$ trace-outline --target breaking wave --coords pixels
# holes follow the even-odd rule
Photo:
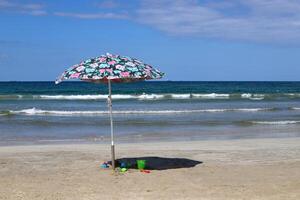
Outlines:
[[[184,110],[143,110],[113,111],[113,114],[174,114],[195,113],[203,113],[208,112],[206,113],[227,112],[252,112],[267,111],[271,111],[275,109],[273,108],[237,108],[235,109],[216,109]],[[0,115],[10,115],[14,114],[19,115],[56,115],[60,116],[85,115],[104,115],[108,114],[108,111],[75,111],[53,110],[45,110],[34,108],[29,108],[31,109],[14,110],[4,111],[0,112]]]
[[[296,124],[300,123],[300,121],[286,120],[284,121],[252,121],[253,124],[257,124],[268,125],[283,125]]]
[[[300,108],[298,107],[292,107],[289,109],[294,110],[300,110]]]
[[[173,93],[155,94],[148,94],[144,93],[142,94],[113,94],[112,97],[113,99],[122,100],[128,100],[132,99],[141,100],[163,100],[168,99],[183,100],[195,99],[202,100],[215,100],[213,99],[220,100],[251,100],[255,101],[264,100],[283,99],[281,98],[290,99],[300,99],[300,93],[289,93],[267,94],[259,94],[243,93],[229,94],[209,93],[205,94],[197,93],[187,93],[177,94]],[[24,99],[39,100],[103,100],[107,99],[108,95],[106,94],[97,94],[75,95],[76,94],[70,95],[24,95],[16,94],[14,95],[0,95],[0,100],[20,100]]]
[[[113,94],[112,97],[114,99],[129,99],[148,100],[169,99],[227,99],[231,96],[228,94],[217,94],[214,93],[210,94],[143,94],[139,95],[119,94]],[[53,99],[60,100],[58,99],[67,100],[90,100],[107,99],[108,95],[41,95],[35,98],[46,99]]]

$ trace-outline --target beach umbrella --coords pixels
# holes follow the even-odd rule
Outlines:
[[[113,171],[115,168],[115,158],[114,137],[112,107],[111,84],[112,83],[132,82],[153,79],[158,79],[162,78],[164,74],[150,65],[146,64],[141,61],[137,59],[126,56],[115,55],[107,53],[108,54],[86,60],[78,64],[74,65],[65,71],[63,73],[55,82],[57,84],[64,80],[71,79],[78,79],[89,82],[98,83],[104,83],[108,84],[108,106],[110,117],[111,139],[111,153],[112,165]]]

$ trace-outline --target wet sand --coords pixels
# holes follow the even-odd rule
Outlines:
[[[55,200],[62,199],[78,200],[89,199],[218,199],[275,199],[300,199],[300,138],[283,138],[279,139],[251,139],[213,141],[167,142],[120,144],[116,146],[117,157],[122,158],[146,156],[147,157],[158,156],[162,158],[185,158],[195,161],[203,162],[194,167],[163,170],[153,170],[148,174],[132,169],[125,173],[114,173],[110,170],[99,168],[102,162],[110,159],[110,145],[96,144],[71,144],[12,146],[0,146],[0,199],[26,199],[30,200],[39,199]]]

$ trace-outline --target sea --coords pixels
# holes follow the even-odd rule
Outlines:
[[[146,82],[120,83],[112,84],[113,114],[115,137],[115,143],[129,142],[174,141],[242,139],[247,138],[300,137],[300,82],[204,82],[182,81],[144,81]],[[0,145],[20,144],[70,142],[88,142],[105,143],[110,141],[110,123],[107,102],[108,87],[104,84],[95,84],[78,81],[74,82],[67,81],[57,85],[53,82],[0,82]]]

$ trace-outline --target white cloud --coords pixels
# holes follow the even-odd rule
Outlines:
[[[140,7],[136,12],[138,22],[154,27],[160,30],[173,35],[180,35],[239,40],[266,42],[300,42],[300,4],[298,0],[234,0],[229,3],[225,1],[222,2],[218,1],[203,2],[192,0],[144,0]]]
[[[200,0],[141,0],[135,1],[129,5],[123,1],[109,0],[105,0],[93,5],[98,8],[99,12],[91,12],[84,10],[77,12],[64,10],[60,12],[54,12],[53,15],[64,17],[70,17],[84,19],[123,19],[132,21],[155,28],[170,35],[177,35],[190,37],[209,38],[213,38],[229,40],[236,40],[260,42],[289,44],[294,43],[300,44],[300,4],[299,0]],[[43,4],[17,3],[17,0],[0,0],[0,11],[14,12],[32,15],[46,15]]]
[[[40,4],[26,4],[22,6],[24,7],[22,8],[24,8],[32,10],[38,10],[43,9],[44,6]]]
[[[84,19],[128,19],[129,17],[130,16],[126,13],[77,13],[59,12],[55,12],[54,15],[64,17],[70,17]]]
[[[14,6],[14,4],[6,0],[0,0],[0,8],[6,7],[10,7]]]
[[[282,43],[300,43],[300,5],[299,0],[232,0],[230,1],[222,0],[140,0],[137,6],[127,8],[125,13],[123,6],[112,0],[107,0],[98,5],[102,10],[105,6],[111,9],[109,12],[93,13],[78,13],[58,12],[54,14],[58,16],[71,17],[86,19],[126,19],[134,21],[144,25],[148,25],[171,35],[175,35],[208,38],[216,38],[230,40],[237,40],[261,42]]]
[[[47,15],[47,12],[43,10],[30,10],[32,11],[28,11],[27,14],[33,15],[36,16]]]
[[[97,7],[102,8],[115,8],[120,6],[121,5],[117,2],[113,0],[106,0],[101,2],[96,4]]]
[[[41,4],[20,3],[14,1],[0,0],[0,11],[17,13],[24,14],[39,16],[41,15],[45,15],[48,13],[44,10],[44,6]]]

